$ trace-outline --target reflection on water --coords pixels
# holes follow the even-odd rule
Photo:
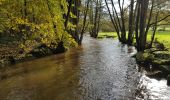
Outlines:
[[[6,79],[0,80],[0,100],[135,100],[148,99],[168,100],[170,97],[170,88],[166,84],[165,80],[156,81],[158,80],[148,78],[143,72],[139,72],[139,69],[136,63],[135,59],[130,57],[136,52],[134,47],[127,47],[126,45],[122,45],[115,40],[110,39],[96,40],[92,39],[88,37],[85,37],[85,41],[82,47],[76,49],[72,49],[65,53],[51,56],[39,59],[32,61],[21,63],[10,67],[13,67],[7,70],[1,71],[0,74],[6,77]]]

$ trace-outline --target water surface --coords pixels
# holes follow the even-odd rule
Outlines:
[[[160,80],[152,79],[146,76],[144,70],[141,70],[136,63],[135,59],[131,57],[135,52],[134,47],[128,47],[125,45],[120,44],[117,40],[109,39],[93,39],[85,36],[84,42],[82,47],[71,49],[67,52],[62,54],[54,55],[43,58],[21,63],[9,67],[13,67],[7,70],[1,71],[1,73],[5,77],[0,80],[0,100],[156,100],[170,100],[170,88],[166,84],[166,80]]]

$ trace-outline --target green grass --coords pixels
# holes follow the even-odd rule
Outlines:
[[[168,48],[170,48],[170,31],[157,31],[156,34],[155,39],[156,39],[164,44],[166,44],[164,45]],[[152,32],[150,31],[147,37],[149,41],[151,38],[151,36]]]
[[[167,48],[170,48],[170,31],[157,31],[156,33],[156,37],[154,37],[158,39],[157,40],[163,43],[164,43]],[[108,36],[117,36],[116,32],[100,32],[98,36],[99,38],[103,38],[107,35]],[[149,31],[149,33],[147,37],[149,41],[151,39],[152,31]]]
[[[107,36],[116,37],[117,37],[116,32],[99,32],[98,37],[99,38],[103,38]]]

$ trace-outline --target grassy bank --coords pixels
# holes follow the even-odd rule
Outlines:
[[[164,45],[168,48],[170,48],[170,31],[157,31],[156,34],[155,40],[157,37],[157,40],[163,43],[164,43]],[[100,32],[98,36],[100,38],[104,38],[106,36],[112,36],[117,37],[117,36],[116,32]],[[152,31],[150,31],[147,37],[149,41],[151,38]]]

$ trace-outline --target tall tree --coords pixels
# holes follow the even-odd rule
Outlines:
[[[129,22],[128,26],[129,24],[128,38],[128,43],[127,41],[128,45],[132,45],[133,41],[134,27],[134,16],[135,18],[134,11],[135,13],[134,8],[134,0],[132,0],[130,1],[129,14]]]
[[[99,32],[100,26],[101,17],[102,11],[102,0],[94,0],[96,1],[91,1],[91,5],[90,10],[91,8],[90,12],[91,10],[90,14],[90,18],[89,16],[90,19],[91,25],[92,26],[91,31],[90,33],[91,37],[97,38]],[[95,7],[92,6],[96,5],[95,6]]]
[[[87,16],[89,8],[90,0],[86,0],[85,2],[81,2],[81,0],[70,0],[68,1],[67,1],[69,5],[68,7],[68,11],[66,17],[65,25],[67,31],[69,31],[69,32],[78,44],[81,45],[83,39],[83,35],[86,30],[87,26]],[[68,24],[71,26],[67,27],[66,26],[68,26]]]
[[[117,7],[116,9],[116,5],[114,1],[115,0],[105,0],[105,3],[109,12],[110,17],[113,25],[117,33],[119,41],[123,43],[126,43],[127,42],[126,37],[126,32],[125,21],[126,23],[125,18],[125,9],[126,11],[125,6],[125,1],[123,0],[117,0],[118,9]]]

